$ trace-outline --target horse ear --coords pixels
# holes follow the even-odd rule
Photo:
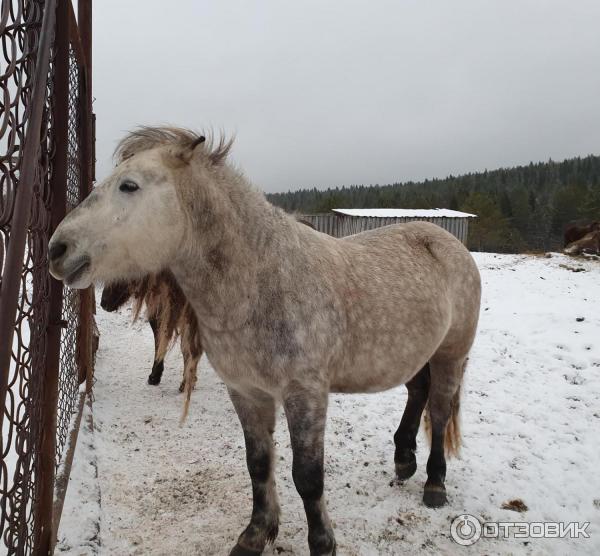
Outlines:
[[[199,136],[193,141],[190,147],[190,148],[192,151],[199,145],[205,142],[206,141],[206,137],[204,136]]]
[[[185,164],[189,163],[192,157],[197,146],[198,146],[206,141],[206,136],[199,136],[191,142],[189,146],[184,149],[180,154],[179,152],[179,157]]]

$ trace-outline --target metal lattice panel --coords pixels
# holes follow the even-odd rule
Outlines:
[[[48,241],[56,219],[79,203],[89,187],[89,175],[84,174],[84,149],[84,122],[90,127],[91,114],[84,93],[85,61],[72,6],[67,0],[57,3],[51,0],[1,0],[0,13],[0,229],[0,302],[12,309],[0,315],[0,323],[5,331],[12,328],[12,345],[6,333],[0,334],[0,352],[2,363],[0,370],[0,381],[1,427],[0,454],[0,554],[47,553],[51,543],[53,471],[63,456],[82,377],[80,349],[82,329],[89,329],[90,312],[82,310],[81,293],[62,288],[62,314],[54,300],[61,299],[49,276],[47,258]],[[57,375],[49,371],[52,349],[58,353],[58,389],[47,387],[49,377]],[[66,133],[56,98],[66,99],[68,93],[68,124]],[[31,207],[26,212],[16,198],[27,198]],[[66,162],[66,178],[58,170],[58,160]],[[60,345],[57,333],[50,339],[57,326],[61,326]],[[57,24],[59,11],[62,15],[60,33]],[[57,51],[64,52],[60,66]],[[67,68],[61,74],[57,68]]]
[[[48,278],[45,272],[46,240],[49,224],[48,212],[49,194],[47,187],[51,153],[49,128],[51,124],[46,117],[44,137],[49,139],[42,142],[41,158],[37,173],[36,188],[32,203],[31,218],[21,277],[19,298],[12,349],[12,356],[8,371],[8,387],[3,415],[0,478],[0,528],[2,535],[0,546],[5,545],[8,554],[30,552],[32,548],[32,531],[35,473],[35,453],[41,383],[33,380],[34,370],[42,368],[45,354],[45,331],[47,323]],[[0,85],[2,96],[0,107],[0,241],[5,252],[10,240],[11,225],[22,160],[29,105],[31,100],[33,71],[43,12],[43,2],[3,1],[0,34],[2,41],[2,64],[0,72]],[[47,92],[46,113],[50,96]]]

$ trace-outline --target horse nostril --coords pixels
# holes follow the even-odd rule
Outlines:
[[[54,261],[62,256],[66,252],[67,248],[67,243],[57,242],[50,246],[48,253],[48,257],[50,261]]]

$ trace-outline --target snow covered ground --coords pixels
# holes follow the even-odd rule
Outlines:
[[[331,395],[326,445],[326,490],[340,555],[413,554],[600,554],[600,262],[566,258],[475,254],[484,283],[480,328],[467,372],[463,400],[464,447],[460,459],[449,461],[447,479],[450,502],[444,509],[430,510],[421,503],[428,449],[424,437],[420,437],[417,474],[403,485],[393,482],[393,436],[407,399],[403,387],[377,395]],[[177,348],[168,357],[162,385],[154,388],[145,384],[154,349],[150,328],[142,323],[131,326],[129,311],[110,315],[99,310],[98,321],[102,337],[97,361],[93,431],[82,429],[59,536],[60,554],[226,555],[247,522],[251,510],[250,484],[245,465],[242,432],[222,384],[204,357],[188,423],[180,429],[181,395],[177,392],[182,364]],[[587,539],[482,539],[468,549],[455,544],[450,535],[451,520],[466,512],[484,521],[519,522],[590,522]],[[280,414],[276,436],[278,448],[277,480],[282,510],[279,538],[266,554],[307,555],[305,517],[291,478],[291,453],[285,421]],[[505,501],[520,498],[529,509],[522,513],[500,508]]]

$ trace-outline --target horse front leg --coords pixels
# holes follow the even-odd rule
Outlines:
[[[251,399],[229,388],[229,394],[242,426],[245,440],[247,465],[252,484],[253,504],[251,519],[249,524],[240,536],[237,543],[230,553],[230,556],[259,556],[268,542],[273,542],[278,535],[279,509],[274,477],[274,452],[272,435],[274,431],[276,405],[273,399],[265,396],[258,399]]]
[[[308,541],[311,556],[335,555],[335,538],[327,512],[324,496],[324,434],[326,419],[328,396],[328,389],[308,389],[301,386],[295,386],[287,390],[284,400],[284,407],[291,439],[293,455],[293,466],[292,473],[295,486],[303,501],[308,525]]]
[[[149,323],[152,329],[154,338],[155,352],[154,360],[152,369],[147,381],[151,385],[156,385],[160,384],[164,368],[164,353],[159,353],[160,337],[159,323],[156,316],[149,317]]]

